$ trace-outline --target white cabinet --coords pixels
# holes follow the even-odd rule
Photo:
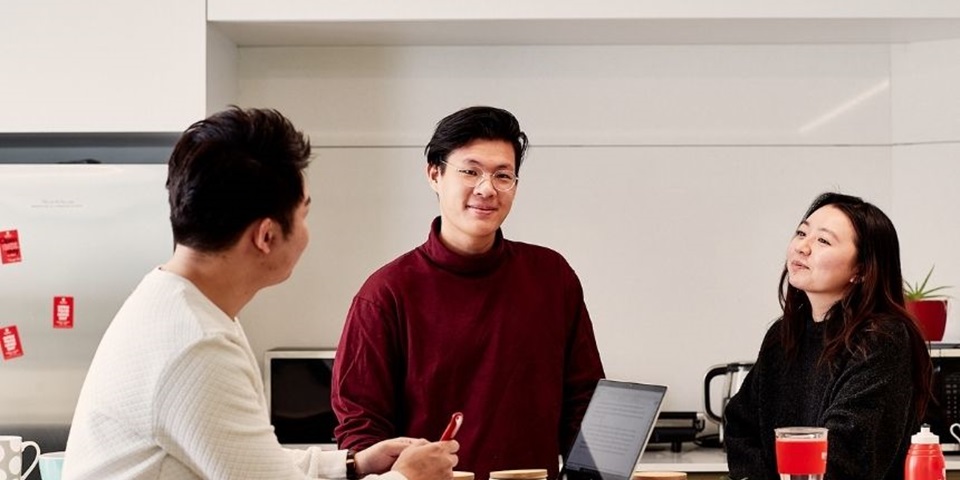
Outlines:
[[[333,1],[303,0],[208,0],[208,19],[240,46],[313,45],[550,45],[699,44],[896,43],[960,38],[960,3],[955,0],[851,0],[843,2],[832,0],[729,0],[721,2],[714,0],[606,0],[598,3],[579,0],[490,0],[478,3],[443,0],[410,0],[387,2],[376,0]]]
[[[69,0],[6,0],[0,3],[0,133],[38,132],[162,132],[181,131],[194,121],[203,117],[206,110],[206,31],[205,2],[198,0],[100,0],[81,2]]]

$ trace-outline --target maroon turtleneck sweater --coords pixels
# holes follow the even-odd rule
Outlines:
[[[381,268],[368,279],[353,300],[339,345],[334,372],[332,403],[340,423],[335,432],[341,448],[362,449],[387,438],[409,436],[437,440],[453,412],[464,412],[464,421],[457,438],[461,445],[457,470],[474,471],[478,480],[486,480],[490,471],[506,469],[546,468],[554,479],[558,468],[558,454],[567,454],[593,391],[604,372],[578,278],[563,257],[550,249],[503,239],[499,230],[492,250],[479,256],[464,257],[449,250],[439,240],[440,218],[435,219],[426,243]]]

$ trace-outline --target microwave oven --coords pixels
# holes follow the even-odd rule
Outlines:
[[[930,355],[933,366],[933,397],[927,408],[927,413],[924,422],[931,425],[931,431],[939,436],[944,453],[960,454],[960,443],[950,434],[949,427],[955,423],[960,423],[960,344],[934,342],[929,344]]]
[[[331,405],[331,391],[335,349],[293,348],[279,348],[266,351],[264,355],[264,387],[270,419],[280,443],[287,446],[316,445],[326,449],[336,449],[334,430],[338,423]]]

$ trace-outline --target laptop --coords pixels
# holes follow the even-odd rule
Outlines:
[[[560,480],[631,480],[638,461],[651,435],[667,389],[665,386],[600,379],[583,418],[579,433],[567,456],[560,473]]]

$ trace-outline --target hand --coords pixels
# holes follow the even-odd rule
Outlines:
[[[459,448],[459,443],[455,440],[423,444],[405,449],[397,459],[392,469],[401,473],[409,480],[432,480],[453,479],[453,467],[457,465],[458,459],[456,453]]]
[[[405,437],[399,437],[382,441],[368,448],[357,453],[354,458],[359,476],[376,473],[382,473],[388,470],[392,466],[403,451],[411,446],[426,445],[427,441],[423,439],[417,439]]]

